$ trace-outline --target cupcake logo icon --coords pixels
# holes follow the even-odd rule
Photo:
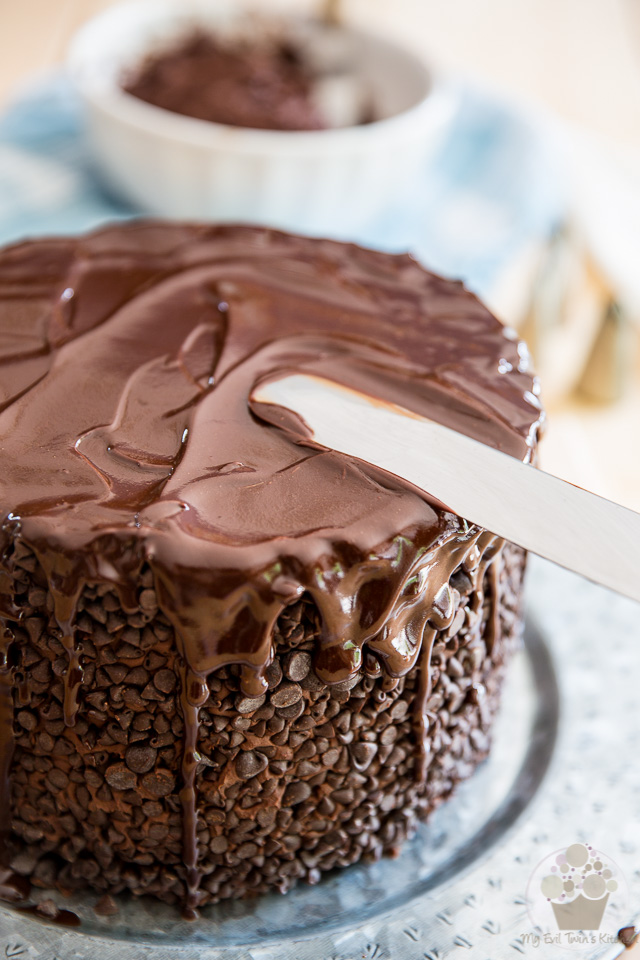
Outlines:
[[[536,931],[525,938],[533,942],[553,942],[569,948],[582,946],[586,943],[617,942],[617,932],[623,924],[627,900],[627,886],[621,870],[611,858],[588,843],[576,842],[551,854],[538,864],[529,881],[527,892],[528,913]]]

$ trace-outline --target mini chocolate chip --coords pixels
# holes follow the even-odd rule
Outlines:
[[[311,668],[311,654],[301,651],[295,651],[288,656],[285,662],[284,671],[289,680],[298,682],[303,680],[307,675]]]
[[[126,684],[132,684],[136,686],[145,686],[149,679],[149,673],[141,665],[133,668],[127,673],[126,680]]]
[[[147,745],[132,745],[126,750],[124,759],[126,764],[129,769],[138,774],[144,774],[149,772],[153,767],[155,763],[157,755],[157,751],[152,747]]]
[[[169,770],[163,769],[158,769],[145,775],[142,781],[142,785],[147,792],[156,797],[162,797],[167,796],[172,793],[175,787],[175,777]]]
[[[111,766],[106,770],[105,777],[111,787],[118,790],[124,790],[133,789],[137,782],[136,775],[122,763],[118,763]]]
[[[319,692],[325,690],[327,685],[317,676],[313,670],[310,670],[306,677],[301,682],[303,689],[312,692]]]
[[[119,908],[116,902],[110,894],[104,894],[97,902],[94,907],[94,911],[97,915],[107,917],[116,915],[119,911]]]
[[[333,719],[340,711],[340,704],[334,699],[330,699],[326,705],[326,713],[325,713],[327,720]]]
[[[408,705],[406,701],[399,698],[391,707],[389,710],[389,714],[394,721],[401,722],[406,716],[408,712]]]
[[[36,906],[36,911],[38,914],[51,919],[55,919],[60,912],[58,907],[52,899],[45,899]]]
[[[63,710],[61,706],[54,701],[52,701],[47,705],[43,706],[40,712],[43,717],[48,720],[55,720],[62,719],[63,715]],[[76,723],[75,730],[78,731],[78,723],[82,721],[77,720]]]
[[[461,595],[466,596],[473,590],[473,581],[461,567],[451,576],[450,583],[451,587],[457,590]]]
[[[246,780],[252,778],[265,769],[268,765],[268,759],[263,755],[253,751],[246,751],[239,754],[236,760],[236,772],[240,778]]]
[[[166,657],[161,656],[155,651],[151,650],[147,655],[144,662],[146,669],[153,673],[158,670],[166,664]]]
[[[324,816],[328,817],[332,815],[336,809],[336,805],[329,797],[324,796],[318,805],[318,812]]]
[[[69,777],[64,771],[55,767],[49,771],[47,779],[58,789],[63,789],[69,784]]]
[[[287,765],[286,761],[279,761],[271,761],[269,765],[269,769],[272,774],[277,777],[283,776],[287,769]]]
[[[101,691],[95,691],[87,694],[85,698],[87,702],[96,709],[100,711],[103,711],[107,709],[107,698],[105,693]]]
[[[381,744],[386,746],[394,743],[397,738],[398,734],[397,728],[392,725],[388,725],[382,732],[379,739]]]
[[[139,714],[134,718],[132,725],[134,730],[141,731],[148,731],[151,727],[153,722],[152,717],[147,713]]]
[[[141,633],[139,629],[129,626],[123,630],[121,636],[126,642],[136,647],[140,647],[141,637]]]
[[[266,828],[271,826],[276,818],[277,809],[271,805],[266,807],[262,807],[258,810],[257,817],[258,824],[263,828]]]
[[[46,721],[44,725],[46,732],[53,737],[57,737],[61,736],[65,728],[64,721],[60,720],[58,721]]]
[[[489,749],[490,741],[488,735],[483,732],[479,729],[471,730],[470,737],[471,743],[475,749],[481,752],[487,751]]]
[[[288,785],[283,796],[282,802],[284,806],[292,806],[300,803],[308,799],[311,795],[311,788],[305,783],[301,781],[297,781]]]
[[[267,722],[267,729],[270,734],[278,734],[282,732],[285,726],[285,719],[278,716],[275,716]]]
[[[336,747],[325,751],[322,756],[321,761],[324,766],[329,767],[333,767],[338,760],[340,756],[340,748]]]
[[[458,678],[464,676],[465,671],[462,665],[459,661],[455,656],[450,656],[447,666],[447,672],[450,676]]]
[[[161,701],[164,699],[162,695],[154,684],[153,682],[149,682],[142,691],[140,696],[141,696],[143,700],[152,701]],[[130,688],[132,692],[129,695],[129,689],[126,691],[129,696],[125,696],[125,700],[134,702],[135,694],[133,694],[133,688]]]
[[[446,636],[449,638],[455,637],[461,629],[465,619],[465,608],[461,605],[457,611],[450,627],[446,632]]]
[[[237,711],[242,714],[252,713],[263,705],[265,701],[265,695],[255,698],[251,698],[241,695],[236,698],[234,706]]]
[[[265,670],[265,678],[267,681],[270,690],[275,689],[281,681],[283,676],[281,667],[278,660],[274,660]]]
[[[289,720],[294,720],[301,716],[304,711],[305,702],[302,698],[298,702],[286,707],[282,707],[278,708],[278,714],[283,717]]]
[[[143,611],[148,614],[152,614],[156,612],[158,608],[157,596],[154,590],[148,588],[141,591],[138,600],[140,606]]]
[[[106,665],[104,669],[105,669],[111,680],[115,684],[120,684],[124,679],[128,672],[128,668],[121,664],[115,663]]]
[[[232,721],[232,725],[235,730],[246,731],[250,730],[251,724],[251,718],[242,716],[241,717],[237,717]]]
[[[298,765],[297,772],[300,777],[309,777],[314,776],[320,772],[322,768],[319,764],[315,764],[308,760],[302,760]]]
[[[173,671],[165,668],[157,671],[153,678],[153,683],[156,688],[163,693],[169,694],[174,690],[176,683],[176,677]]]
[[[247,859],[256,856],[260,848],[254,842],[246,842],[239,846],[236,851],[236,855],[241,859]]]
[[[292,726],[292,729],[296,731],[307,731],[312,729],[315,727],[316,723],[313,717],[309,715],[304,715],[306,716],[301,716],[296,720]]]
[[[255,719],[259,719],[268,720],[272,718],[275,712],[274,707],[270,703],[266,703],[255,712]]]
[[[312,740],[303,740],[296,751],[295,756],[295,760],[306,760],[310,759],[316,755],[316,746]],[[292,734],[289,741],[291,747],[295,747],[296,745],[293,741],[296,735]]]
[[[390,769],[396,767],[406,759],[407,753],[402,747],[395,746],[387,759],[387,765]]]
[[[344,788],[342,789],[334,790],[331,795],[332,799],[341,804],[346,806],[353,802],[354,798],[354,791],[350,788]]]
[[[360,674],[356,674],[342,681],[331,684],[329,687],[331,695],[335,693],[343,693],[349,691],[357,684],[360,679]]]
[[[87,767],[84,774],[86,783],[91,787],[97,788],[102,784],[102,779],[99,773],[95,770],[90,767]]]
[[[348,711],[344,711],[337,716],[333,721],[335,729],[341,734],[345,734],[350,730],[352,717],[351,713]]]
[[[37,735],[37,740],[36,740],[38,747],[42,752],[47,753],[51,752],[53,749],[55,741],[49,733],[44,731]]]
[[[349,839],[344,830],[339,829],[335,829],[326,834],[326,835],[323,839],[327,846],[335,848],[338,847],[344,847]]]
[[[281,684],[277,690],[271,696],[271,703],[277,708],[284,708],[292,706],[298,703],[302,697],[302,688],[296,683],[286,682]]]
[[[30,606],[36,608],[45,606],[47,599],[47,591],[41,588],[35,587],[31,587],[28,592],[28,601]]]
[[[353,764],[357,770],[365,770],[369,767],[376,755],[378,750],[377,744],[369,742],[361,742],[352,745],[350,748],[351,759]]]
[[[325,723],[316,727],[316,734],[321,737],[326,738],[332,739],[335,735],[335,730],[333,724],[326,722]]]
[[[45,659],[32,668],[31,673],[32,678],[41,683],[46,683],[50,680],[51,671],[50,662]],[[56,675],[61,676],[65,674],[68,668],[68,660],[65,664],[65,658],[60,658],[61,664],[61,668],[59,672],[54,671]],[[56,664],[58,664],[59,660],[56,660]]]

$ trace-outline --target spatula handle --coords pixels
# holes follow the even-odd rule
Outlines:
[[[320,378],[296,375],[261,386],[254,398],[284,406],[301,415],[320,444],[366,461],[401,477],[447,505],[452,512],[543,557],[636,600],[640,600],[640,514],[570,484],[448,428]]]

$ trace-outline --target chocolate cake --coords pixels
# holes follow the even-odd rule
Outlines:
[[[319,880],[323,871],[397,851],[404,840],[486,756],[506,658],[518,639],[524,555],[520,550],[452,515],[390,474],[316,445],[295,414],[251,400],[255,384],[285,372],[315,372],[427,415],[525,460],[534,455],[542,410],[525,349],[462,285],[428,273],[412,259],[250,227],[186,225],[137,221],[81,237],[28,241],[0,252],[0,511],[0,609],[3,631],[0,743],[5,896],[26,896],[26,886],[149,894],[180,906],[192,917],[203,904]]]

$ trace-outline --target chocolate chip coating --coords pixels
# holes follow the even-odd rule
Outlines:
[[[518,639],[523,554],[507,545],[498,559],[499,634],[492,638],[493,604],[490,566],[484,577],[484,604],[469,626],[461,629],[455,653],[444,631],[435,639],[432,652],[433,685],[428,710],[439,718],[429,731],[429,763],[423,784],[416,780],[414,709],[420,678],[418,667],[405,676],[391,693],[382,695],[383,675],[372,681],[363,670],[344,704],[337,704],[330,686],[321,682],[301,691],[302,714],[294,719],[236,713],[239,672],[234,668],[219,670],[201,714],[198,752],[208,760],[197,772],[199,859],[206,871],[202,903],[289,887],[299,881],[316,882],[323,871],[395,850],[487,753],[505,662]],[[111,657],[109,647],[83,646],[85,676],[75,728],[61,727],[53,742],[56,750],[45,753],[38,744],[45,724],[61,713],[58,684],[51,673],[48,687],[32,679],[40,664],[57,656],[59,640],[45,629],[34,643],[24,644],[24,674],[31,691],[30,721],[16,711],[16,748],[13,771],[14,868],[40,886],[64,889],[91,887],[114,899],[104,901],[109,916],[120,890],[149,893],[171,903],[181,903],[186,891],[182,862],[183,823],[174,768],[182,750],[182,711],[176,692],[163,701],[146,701],[133,711],[109,700],[97,688],[100,664]],[[306,601],[289,607],[279,622],[280,638],[303,626],[293,651],[284,638],[276,643],[273,675],[284,675],[294,652],[311,653],[317,640],[314,608]],[[143,658],[173,672],[178,688],[181,665],[161,620],[149,622],[154,644],[126,663],[129,671]],[[167,738],[159,749],[134,738],[138,733]],[[90,587],[81,602],[83,609],[100,602]],[[266,695],[261,710],[270,707],[279,685]],[[328,722],[325,715],[331,702],[339,709]],[[456,698],[461,701],[454,713],[446,709]],[[340,740],[349,732],[354,737],[346,747]],[[247,737],[253,746],[242,750]]]

